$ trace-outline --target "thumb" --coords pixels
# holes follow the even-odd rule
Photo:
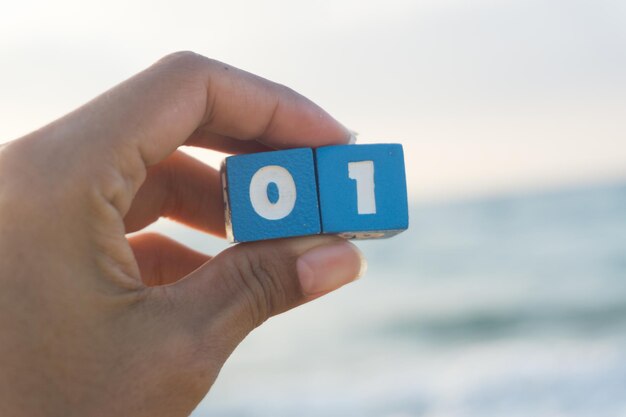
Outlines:
[[[229,248],[171,288],[181,307],[179,312],[185,316],[181,320],[202,331],[214,344],[216,338],[228,343],[232,349],[251,331],[270,317],[317,298],[354,280],[363,274],[366,264],[360,251],[351,243],[341,238],[329,236],[310,237],[246,243]]]

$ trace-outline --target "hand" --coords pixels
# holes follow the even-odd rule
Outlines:
[[[270,317],[311,300],[357,278],[363,264],[359,252],[351,243],[335,237],[321,236],[239,244],[211,258],[160,235],[149,233],[125,237],[164,215],[215,235],[224,235],[223,203],[218,172],[176,150],[184,144],[237,153],[284,147],[311,147],[348,142],[349,132],[316,105],[287,88],[193,53],[177,53],[168,57],[54,123],[0,148],[0,416],[187,416],[208,391],[228,355],[249,332]]]

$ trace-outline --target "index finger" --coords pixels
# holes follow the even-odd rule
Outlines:
[[[312,147],[345,143],[349,140],[350,132],[321,108],[303,96],[284,86],[227,65],[190,52],[181,52],[169,56],[86,105],[87,109],[77,110],[95,110],[98,115],[97,126],[107,126],[106,134],[91,135],[90,143],[97,145],[99,141],[122,152],[138,151],[146,165],[152,165],[165,158],[185,142],[199,128],[213,132],[217,135],[246,141],[256,140],[273,148]],[[194,141],[194,145],[203,145],[201,139]]]

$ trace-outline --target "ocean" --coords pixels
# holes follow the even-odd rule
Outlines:
[[[351,417],[582,416],[597,417],[626,416],[626,183],[444,203],[411,205],[409,231],[388,240],[358,242],[370,262],[366,277],[330,295],[268,321],[245,340],[226,363],[213,388],[192,416]],[[170,229],[179,240],[210,253],[222,249],[226,244],[194,232]]]

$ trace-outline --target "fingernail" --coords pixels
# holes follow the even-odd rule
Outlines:
[[[306,252],[298,258],[296,265],[299,279],[303,293],[307,295],[313,295],[328,292],[336,289],[360,277],[365,273],[367,266],[366,262],[361,253],[356,246],[347,241],[316,247]]]
[[[350,138],[349,136],[348,144],[355,144],[357,140],[357,136],[360,134],[354,130],[348,129],[350,133]]]

